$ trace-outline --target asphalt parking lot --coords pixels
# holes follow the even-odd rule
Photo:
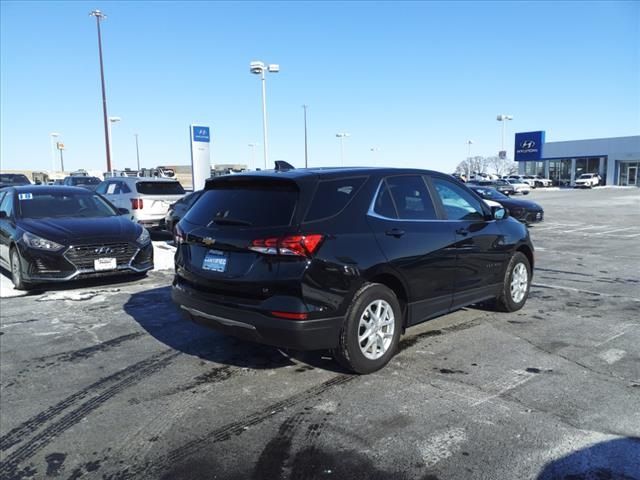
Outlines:
[[[501,314],[479,308],[468,308],[423,324],[403,337],[401,351],[385,369],[369,376],[354,376],[341,371],[324,352],[297,354],[232,339],[183,320],[169,298],[171,270],[152,271],[145,280],[68,287],[1,300],[0,351],[1,364],[0,477],[6,480],[27,478],[102,479],[470,479],[640,479],[640,189],[601,188],[590,191],[534,191],[528,197],[545,207],[545,222],[531,228],[537,262],[530,300],[521,312]]]

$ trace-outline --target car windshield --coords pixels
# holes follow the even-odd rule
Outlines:
[[[7,185],[23,185],[31,183],[25,175],[21,174],[2,174],[0,177],[0,183]]]
[[[579,177],[581,179],[589,179],[593,177],[593,174],[584,174]]]
[[[20,217],[27,219],[54,218],[72,217],[79,218],[93,218],[115,216],[119,214],[113,208],[97,195],[87,192],[86,194],[77,192],[70,193],[67,191],[56,192],[49,191],[45,192],[39,192],[19,193],[18,196]]]
[[[473,190],[480,195],[483,199],[501,200],[508,199],[507,196],[492,188],[474,188]]]
[[[72,177],[72,179],[71,183],[74,185],[97,185],[101,182],[98,178],[94,177]]]

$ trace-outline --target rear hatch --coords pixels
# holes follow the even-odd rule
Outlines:
[[[180,223],[178,229],[178,241],[184,242],[178,250],[178,273],[196,288],[214,295],[240,297],[249,302],[259,302],[275,294],[299,296],[300,282],[290,282],[291,277],[301,279],[307,264],[304,248],[306,240],[295,236],[299,229],[299,220],[304,203],[298,182],[285,178],[243,176],[221,178],[208,183],[206,190]],[[283,240],[289,238],[294,244],[290,253],[280,255]],[[279,282],[281,271],[286,271],[287,281]]]
[[[132,209],[139,210],[144,214],[154,217],[164,217],[171,205],[180,199],[185,195],[185,191],[178,181],[156,181],[151,180],[147,181],[141,181],[136,183],[136,198],[132,200]]]

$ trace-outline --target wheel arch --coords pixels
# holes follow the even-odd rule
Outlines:
[[[366,281],[370,283],[377,283],[385,286],[394,292],[401,306],[403,318],[403,328],[406,328],[408,320],[408,304],[409,302],[407,289],[402,281],[398,276],[388,272],[382,272],[374,275],[367,279]]]
[[[524,244],[519,246],[516,250],[517,251],[523,253],[527,258],[529,262],[531,270],[533,273],[534,265],[534,256],[533,251],[528,245]]]

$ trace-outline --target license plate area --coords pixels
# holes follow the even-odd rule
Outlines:
[[[216,250],[209,250],[206,254],[203,260],[202,267],[203,270],[218,272],[225,272],[228,258],[223,252]]]
[[[116,258],[99,258],[94,260],[94,267],[95,271],[104,271],[115,270],[117,267],[117,263]]]

